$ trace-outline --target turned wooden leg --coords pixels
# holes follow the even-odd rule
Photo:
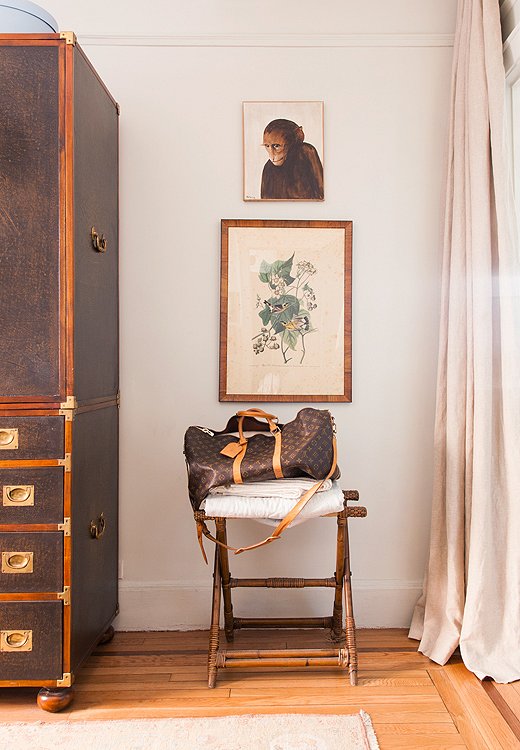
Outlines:
[[[113,626],[109,626],[109,627],[104,634],[103,634],[98,642],[98,645],[103,645],[109,643],[113,638],[115,634],[115,632]]]
[[[40,708],[46,711],[54,713],[58,712],[64,709],[72,702],[74,695],[74,691],[72,687],[62,688],[52,688],[42,687],[37,696],[37,703]]]
[[[233,612],[230,581],[231,577],[230,573],[228,551],[225,547],[219,547],[222,585],[222,591],[224,607],[224,626],[226,639],[229,643],[234,640],[234,631]],[[216,528],[216,538],[224,544],[227,544],[226,518],[219,518],[215,520]]]
[[[335,582],[336,580],[331,634],[332,640],[336,642],[342,641],[344,637],[343,628],[343,582],[345,571],[345,530],[347,522],[346,511],[344,510],[337,514],[337,536],[336,563]]]
[[[345,526],[345,558],[344,581],[345,604],[346,624],[346,642],[349,654],[349,668],[350,682],[353,686],[357,685],[357,652],[355,630],[355,624],[353,611],[352,592],[351,582],[350,559],[348,529],[348,521]]]
[[[217,654],[219,646],[219,630],[220,608],[221,588],[220,565],[220,559],[218,545],[215,545],[215,556],[213,580],[213,603],[209,641],[208,664],[208,688],[215,688],[217,673]]]

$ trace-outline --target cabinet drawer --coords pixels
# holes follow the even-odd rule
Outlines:
[[[0,683],[4,680],[49,680],[63,678],[62,661],[62,611],[63,605],[61,601],[29,602],[0,602]]]
[[[64,416],[38,416],[22,417],[16,416],[0,416],[0,461],[8,460],[53,459],[64,457]]]
[[[63,532],[30,532],[26,533],[10,532],[0,533],[0,593],[11,593],[61,592],[63,588]]]
[[[52,524],[63,523],[63,468],[59,467],[26,468],[16,468],[0,468],[0,524]]]

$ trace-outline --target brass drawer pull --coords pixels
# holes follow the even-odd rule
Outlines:
[[[100,236],[95,227],[91,227],[91,236],[92,244],[95,250],[102,253],[106,252],[108,242],[102,233]]]
[[[0,450],[9,450],[18,449],[18,436],[19,438],[18,428],[0,428]]]
[[[34,553],[32,552],[19,552],[11,551],[2,553],[2,573],[18,574],[33,573]]]
[[[93,539],[98,539],[105,533],[106,527],[106,523],[104,513],[101,513],[97,521],[91,520],[90,525],[90,534]]]
[[[17,630],[4,630],[0,632],[0,652],[13,652],[15,651],[24,652],[32,650],[32,630],[23,631]]]
[[[17,485],[15,486],[3,486],[2,492],[3,506],[34,506],[34,485]]]

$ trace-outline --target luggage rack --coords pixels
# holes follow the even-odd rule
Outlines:
[[[334,576],[327,578],[299,578],[295,577],[267,578],[233,578],[230,573],[228,551],[225,546],[215,545],[212,597],[212,611],[208,655],[208,688],[215,688],[218,669],[230,668],[323,667],[336,666],[348,670],[351,685],[357,685],[357,655],[352,597],[348,527],[348,517],[366,518],[367,510],[362,506],[348,506],[348,501],[358,501],[359,493],[355,490],[343,491],[344,506],[341,511],[326,515],[337,519],[336,568]],[[333,611],[331,617],[269,618],[234,618],[231,589],[240,588],[306,588],[323,587],[335,589]],[[219,630],[221,599],[224,603],[224,631],[227,642],[233,642],[235,630],[250,628],[260,629],[273,628],[309,628],[330,629],[332,640],[337,646],[329,649],[229,650],[219,648]],[[215,538],[223,545],[227,545],[226,517],[208,516],[202,511],[194,511],[196,522],[215,521]]]

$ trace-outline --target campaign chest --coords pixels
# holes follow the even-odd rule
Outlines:
[[[118,610],[118,408],[119,404],[118,329],[118,106],[70,32],[60,34],[0,35],[0,659],[0,689],[12,686],[40,686],[39,704],[48,710],[59,710],[70,702],[75,672],[102,637],[109,637],[111,623]]]

